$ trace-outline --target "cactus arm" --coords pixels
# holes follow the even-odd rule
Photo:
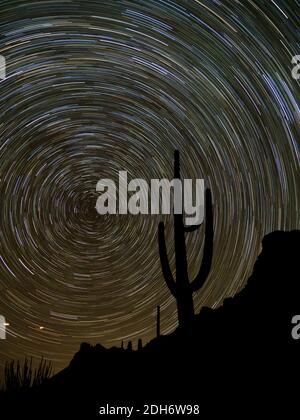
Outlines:
[[[180,151],[176,150],[174,152],[174,179],[180,179],[180,167],[179,156],[179,152]]]
[[[201,225],[192,225],[188,226],[184,226],[184,229],[186,233],[194,232],[195,231],[200,228]]]
[[[197,291],[202,287],[206,280],[210,270],[212,261],[213,249],[213,217],[212,202],[211,191],[208,189],[206,189],[205,198],[205,218],[206,216],[205,224],[205,239],[203,255],[202,263],[199,271],[197,275],[191,284],[191,288],[193,292]]]
[[[161,264],[162,269],[165,281],[171,293],[175,298],[176,296],[176,284],[173,277],[170,267],[168,259],[167,251],[166,247],[164,231],[164,224],[162,221],[160,224],[159,222],[158,233],[159,245],[159,249]]]

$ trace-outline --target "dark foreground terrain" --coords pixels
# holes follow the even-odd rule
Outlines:
[[[292,318],[300,312],[300,231],[287,232],[275,232],[264,237],[262,250],[254,266],[253,273],[244,289],[234,297],[225,300],[222,306],[214,310],[204,307],[187,329],[178,329],[172,334],[154,339],[139,351],[130,351],[117,348],[106,349],[100,345],[92,347],[84,343],[67,368],[39,387],[25,392],[6,393],[1,396],[0,419],[34,418],[73,419],[105,418],[99,412],[99,408],[108,404],[114,407],[131,405],[142,412],[133,414],[131,418],[143,417],[143,403],[199,404],[201,414],[185,418],[213,418],[228,415],[240,419],[278,416],[287,419],[291,418],[290,411],[296,412],[300,399],[299,392],[300,340],[292,339]],[[111,415],[106,418],[127,418]],[[179,417],[173,414],[170,418]]]

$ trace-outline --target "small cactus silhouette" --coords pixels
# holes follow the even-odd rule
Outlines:
[[[156,334],[158,338],[160,335],[160,306],[157,306],[157,313],[156,328]]]
[[[142,343],[142,339],[140,339],[142,338],[138,339],[138,350],[141,350],[143,347]]]
[[[169,264],[166,246],[163,222],[159,223],[158,233],[160,260],[165,281],[170,291],[177,301],[178,318],[179,326],[184,326],[188,324],[194,316],[193,293],[201,288],[204,284],[208,276],[211,266],[213,251],[213,214],[211,192],[208,188],[205,192],[205,239],[202,263],[199,271],[194,280],[190,282],[188,276],[187,255],[186,251],[185,232],[192,232],[198,229],[201,225],[185,227],[183,219],[183,214],[174,214],[174,229],[175,251],[176,273],[176,282],[174,279]],[[180,172],[179,151],[174,151],[174,179],[180,179]]]
[[[128,351],[132,351],[132,341],[129,341],[127,345],[127,349]]]

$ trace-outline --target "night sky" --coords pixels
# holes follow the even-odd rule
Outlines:
[[[299,137],[300,133],[299,82],[291,77],[292,57],[300,53],[300,3],[296,1],[139,0],[133,1],[10,1],[0,1],[0,52],[7,60],[7,79],[0,82],[0,312],[9,324],[7,340],[0,340],[0,367],[8,359],[43,355],[54,362],[56,370],[65,367],[83,340],[110,346],[141,338],[146,342],[154,337],[156,305],[161,305],[162,333],[170,333],[177,325],[176,305],[163,279],[158,253],[157,230],[159,221],[166,220],[168,251],[174,268],[173,227],[171,217],[144,215],[100,216],[95,209],[97,197],[96,184],[102,178],[118,179],[118,171],[128,170],[128,178],[172,178],[173,150],[180,149],[182,176],[188,178],[203,178],[212,191],[214,206],[215,247],[211,272],[202,290],[193,296],[197,312],[204,305],[215,307],[241,289],[251,272],[264,235],[277,229],[287,230],[300,228]],[[194,278],[200,266],[204,227],[186,235],[190,277]]]

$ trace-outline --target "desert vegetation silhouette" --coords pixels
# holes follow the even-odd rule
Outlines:
[[[202,288],[207,279],[211,267],[213,252],[213,210],[211,193],[210,189],[206,189],[205,194],[205,236],[202,263],[198,273],[194,279],[190,282],[188,272],[187,252],[185,238],[186,233],[197,231],[201,225],[185,226],[182,213],[178,214],[174,214],[173,219],[174,231],[175,253],[176,275],[176,281],[174,278],[170,266],[167,251],[165,236],[165,227],[163,222],[159,222],[158,230],[159,252],[162,270],[165,281],[171,293],[176,300],[179,326],[183,327],[190,323],[194,316],[193,293]],[[174,179],[181,180],[180,169],[180,155],[178,149],[174,153]]]
[[[4,369],[4,388],[7,392],[24,390],[40,386],[48,379],[50,378],[53,372],[53,366],[51,361],[48,361],[42,357],[39,362],[33,364],[33,360],[32,356],[29,360],[26,356],[23,362],[12,360],[6,362]]]

